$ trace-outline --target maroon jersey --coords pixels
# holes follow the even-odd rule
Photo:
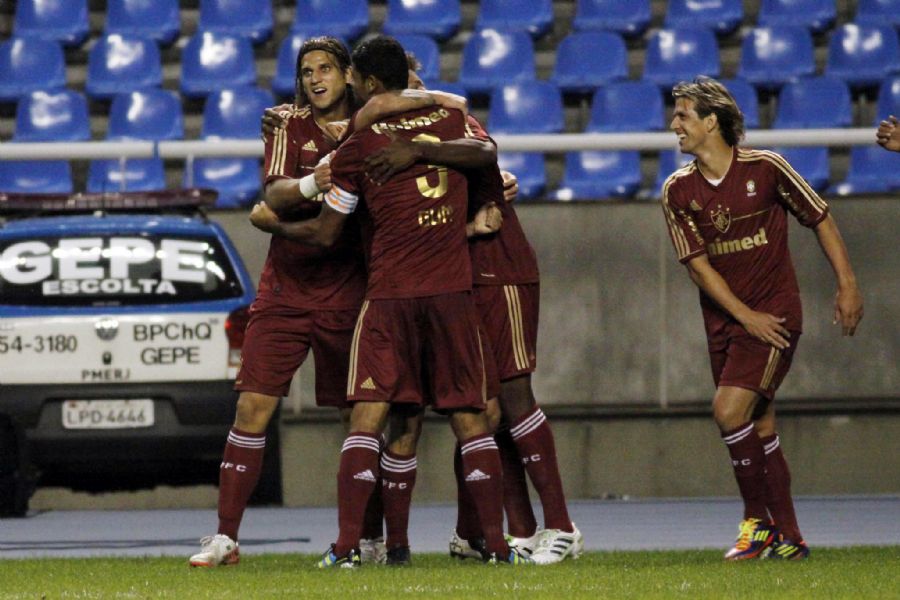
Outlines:
[[[376,185],[364,173],[364,158],[392,141],[384,132],[389,131],[406,139],[432,141],[458,139],[465,134],[463,115],[459,110],[430,107],[397,115],[354,133],[340,148],[331,162],[334,187],[328,197],[361,197],[359,209],[369,270],[366,297],[370,299],[406,298],[429,296],[471,289],[472,278],[465,231],[466,221],[467,189],[465,177],[455,170],[440,166],[417,164],[395,175],[382,185]]]
[[[259,281],[258,296],[274,303],[299,308],[335,310],[357,308],[361,303],[365,288],[365,269],[357,226],[346,226],[341,237],[333,248],[327,251],[276,236],[272,236],[266,261]],[[291,110],[286,126],[268,138],[265,144],[265,183],[284,178],[300,178],[311,173],[320,159],[334,149],[314,120],[309,106]],[[320,212],[323,194],[312,200],[304,200],[287,220],[303,220],[316,217]]]
[[[469,221],[481,205],[491,202],[495,202],[503,215],[503,225],[497,233],[471,238],[470,243],[473,276],[475,285],[513,285],[539,282],[538,264],[535,253],[527,239],[511,203],[506,202],[503,197],[503,181],[497,164],[491,166],[466,172],[470,192],[469,203]],[[481,124],[469,114],[467,135],[496,145]]]
[[[701,254],[707,254],[711,265],[725,280],[735,295],[752,309],[786,318],[785,328],[801,332],[802,314],[798,286],[788,247],[788,225],[786,215],[788,210],[806,227],[814,227],[827,216],[828,206],[782,156],[770,151],[735,148],[729,171],[718,185],[711,184],[700,172],[695,161],[674,172],[664,183],[662,201],[669,232],[679,260],[684,263]],[[701,291],[701,303],[708,339],[712,347],[743,330],[732,317]]]

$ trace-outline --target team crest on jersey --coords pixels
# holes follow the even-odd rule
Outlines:
[[[756,194],[756,185],[753,179],[746,181],[746,188],[748,196],[755,196]]]
[[[717,210],[713,211],[710,211],[711,220],[716,229],[722,233],[726,233],[730,227],[732,221],[729,208],[723,209],[719,204]]]
[[[695,199],[692,199],[689,204],[690,209],[695,212],[699,212],[703,209]]]

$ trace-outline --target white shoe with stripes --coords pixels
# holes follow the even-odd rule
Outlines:
[[[557,529],[547,529],[542,532],[542,537],[537,548],[531,555],[531,559],[537,564],[543,565],[557,563],[568,557],[576,560],[583,551],[584,544],[583,537],[580,531],[573,522],[573,532],[567,532]]]

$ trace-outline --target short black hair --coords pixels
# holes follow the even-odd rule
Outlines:
[[[320,36],[307,39],[301,46],[298,51],[295,70],[295,76],[297,83],[297,90],[301,101],[301,105],[309,103],[308,99],[302,85],[299,84],[303,77],[301,72],[303,57],[307,54],[314,51],[322,51],[331,55],[342,72],[344,72],[351,67],[350,53],[346,46],[339,39],[329,36]]]
[[[360,75],[363,80],[372,75],[376,78],[389,90],[406,89],[408,79],[408,63],[406,53],[401,44],[393,38],[388,36],[378,36],[362,42],[355,47],[352,56],[353,67]]]

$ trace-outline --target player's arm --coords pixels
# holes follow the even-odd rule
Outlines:
[[[251,211],[250,221],[257,228],[277,236],[314,246],[329,247],[334,244],[340,234],[349,213],[340,212],[323,203],[322,209],[316,218],[299,221],[282,221],[276,212],[265,202],[258,202]]]
[[[331,170],[329,157],[325,157],[317,165],[312,173],[300,178],[285,178],[272,180],[267,183],[264,190],[264,198],[268,206],[279,214],[283,214],[301,202],[311,200],[321,193],[331,189]]]
[[[466,116],[468,108],[467,101],[464,97],[447,92],[409,89],[392,91],[374,96],[354,115],[354,129],[359,130],[369,126],[381,119],[402,113],[438,105],[444,108],[452,108],[460,110]]]
[[[496,147],[490,142],[473,138],[461,138],[453,140],[436,142],[421,140],[414,141],[407,140],[388,131],[384,133],[390,137],[391,142],[365,158],[365,169],[368,176],[377,183],[384,183],[395,174],[408,168],[416,163],[436,164],[458,169],[480,168],[496,163],[497,158]]]
[[[888,150],[900,152],[900,122],[894,115],[890,115],[886,120],[881,121],[876,133],[876,140],[879,145]]]
[[[711,265],[706,254],[699,254],[686,263],[688,273],[693,282],[709,297],[730,314],[745,328],[750,335],[779,349],[784,349],[790,346],[788,340],[790,333],[783,325],[785,318],[753,310],[740,300],[733,292],[725,280]]]
[[[863,301],[844,241],[832,216],[830,214],[816,226],[814,230],[821,248],[834,271],[837,283],[837,291],[835,299],[833,323],[841,323],[843,335],[853,336],[863,313]]]

